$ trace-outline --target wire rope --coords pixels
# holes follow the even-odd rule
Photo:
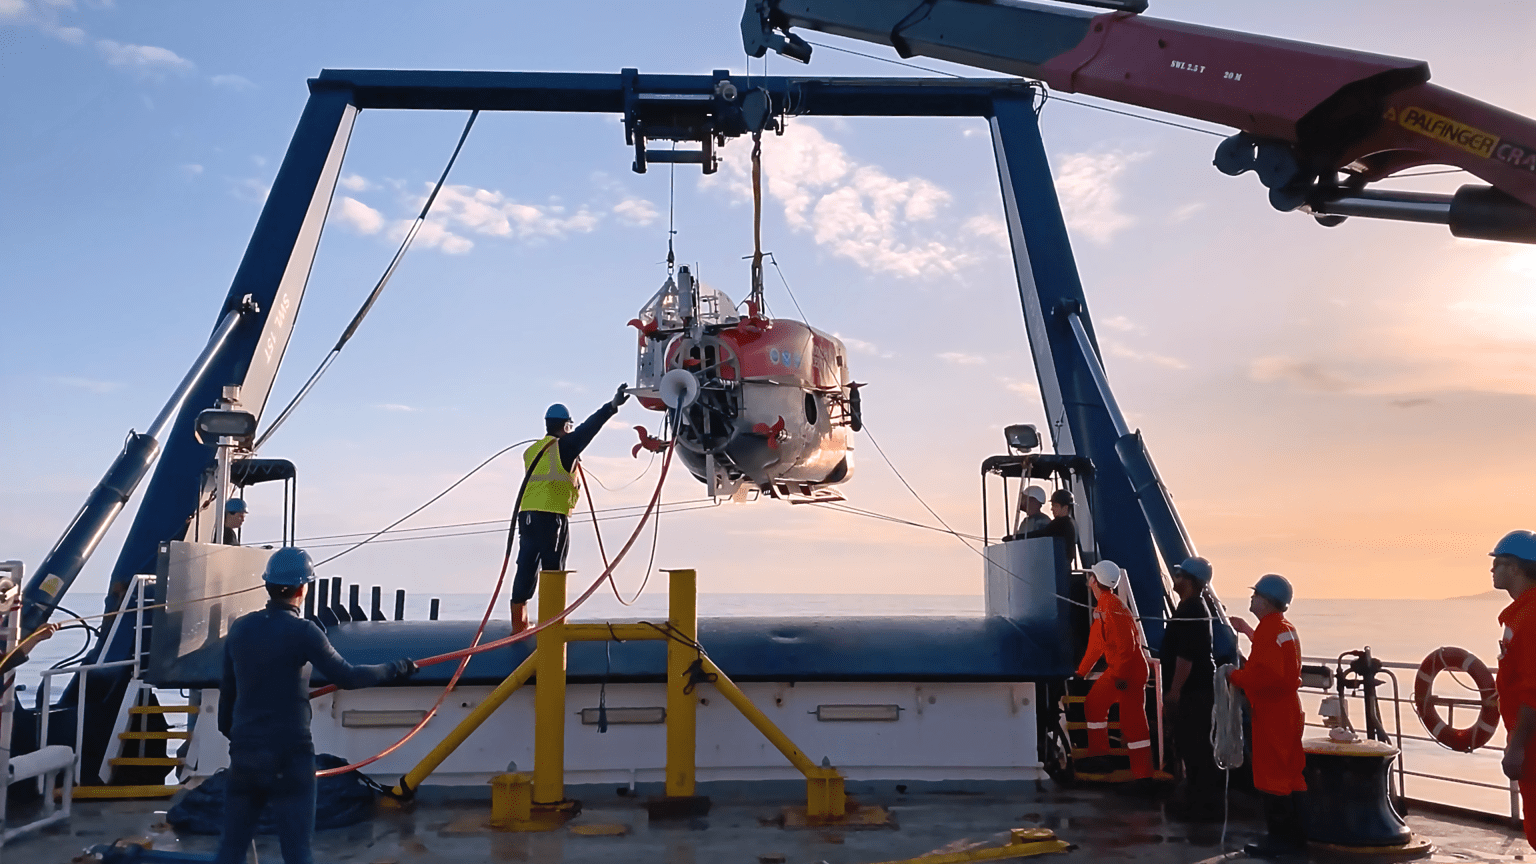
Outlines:
[[[343,348],[356,332],[392,277],[425,221],[436,198],[443,187],[463,147],[479,113],[477,108],[470,115],[447,164],[393,257],[373,289],[330,351],[309,378],[266,430],[254,443],[251,450],[256,451],[282,426],[329,368]]]
[[[527,439],[507,446],[491,456],[426,502],[379,531],[343,550],[316,563],[317,567],[333,561],[363,546],[417,514],[445,496],[502,455],[519,446],[532,443],[534,439]]]

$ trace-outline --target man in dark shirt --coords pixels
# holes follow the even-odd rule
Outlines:
[[[1211,612],[1203,596],[1212,574],[1211,564],[1204,558],[1190,557],[1172,569],[1172,582],[1180,601],[1165,630],[1160,653],[1164,678],[1166,722],[1173,732],[1175,754],[1183,766],[1185,781],[1185,816],[1197,820],[1221,818],[1222,777],[1215,763],[1210,735],[1214,699]]]
[[[242,498],[231,498],[226,503],[222,529],[222,545],[240,545],[240,530],[246,518],[248,507]]]
[[[343,689],[359,689],[409,677],[417,668],[409,658],[386,664],[358,666],[350,664],[334,650],[321,629],[300,616],[305,594],[315,575],[308,553],[288,546],[269,557],[263,577],[270,598],[266,608],[241,617],[231,625],[226,641],[218,711],[218,728],[231,742],[225,809],[225,824],[215,864],[239,864],[244,861],[264,806],[272,806],[285,864],[312,864],[310,847],[315,818],[316,788],[314,749],[310,730],[311,710],[305,664],[311,664],[330,682]]]
[[[513,633],[520,632],[528,626],[526,605],[536,589],[538,571],[563,569],[568,547],[568,516],[579,499],[581,478],[576,469],[578,458],[606,422],[614,416],[629,397],[626,386],[620,385],[611,401],[602,406],[582,424],[573,428],[570,413],[564,404],[551,405],[545,415],[546,436],[525,449],[524,460],[527,476],[518,508],[519,547],[511,596]]]
[[[1045,527],[1025,532],[1024,538],[1044,537],[1059,537],[1068,561],[1076,562],[1076,528],[1071,514],[1074,501],[1071,491],[1065,488],[1059,488],[1050,495],[1051,520]]]

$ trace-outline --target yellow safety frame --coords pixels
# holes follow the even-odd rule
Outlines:
[[[698,662],[721,694],[807,778],[807,821],[827,825],[847,817],[847,803],[842,776],[833,767],[816,765],[745,694],[718,666],[700,651],[697,640],[697,572],[692,569],[669,569],[669,614],[666,628],[649,623],[601,623],[571,624],[557,619],[566,606],[568,571],[546,570],[540,574],[538,608],[540,621],[552,622],[537,634],[535,651],[411,770],[394,789],[397,796],[407,797],[464,741],[531,678],[535,679],[535,759],[532,773],[503,774],[493,779],[492,827],[514,831],[540,831],[557,827],[572,809],[564,794],[567,644],[574,641],[667,640],[665,794],[669,799],[695,796],[698,698],[692,691],[690,671]]]

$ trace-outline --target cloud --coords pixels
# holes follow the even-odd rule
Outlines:
[[[248,178],[234,183],[233,194],[238,198],[264,204],[270,192],[270,186],[256,178]]]
[[[390,412],[407,413],[418,413],[420,409],[407,405],[394,403],[381,403],[373,407]]]
[[[1175,209],[1170,215],[1170,221],[1176,224],[1184,222],[1200,211],[1204,209],[1206,205],[1204,202],[1191,202]]]
[[[95,43],[96,48],[109,65],[142,73],[153,77],[168,72],[183,74],[195,71],[195,64],[162,47],[120,43],[106,39],[98,39]]]
[[[1041,393],[1037,382],[1030,380],[1021,380],[1004,377],[997,379],[1010,391],[1028,397],[1039,398]]]
[[[1267,356],[1254,359],[1249,365],[1249,378],[1260,383],[1287,383],[1300,390],[1325,393],[1341,393],[1355,389],[1355,382],[1342,372],[1329,368],[1322,363],[1282,356]]]
[[[615,205],[612,210],[616,217],[625,224],[636,226],[645,226],[651,224],[659,215],[657,208],[649,200],[634,198],[628,198]]]
[[[842,341],[845,347],[862,354],[868,354],[883,359],[888,359],[895,356],[894,352],[882,351],[876,344],[852,337],[845,336],[839,333],[833,333],[834,337]]]
[[[0,23],[5,23],[32,26],[43,32],[69,44],[79,45],[85,42],[87,34],[79,28],[57,24],[57,15],[53,9],[33,8],[24,0],[0,0]],[[64,5],[72,9],[73,3],[63,4],[49,0],[45,0],[45,6],[55,7]]]
[[[1408,398],[1391,400],[1387,403],[1392,407],[1406,409],[1421,407],[1431,404],[1436,400],[1428,398]]]
[[[1105,328],[1122,332],[1140,332],[1144,328],[1124,316],[1114,316],[1100,322]]]
[[[1004,249],[1010,248],[1010,244],[1006,222],[1002,218],[990,215],[982,214],[967,219],[962,226],[967,235],[993,244]]]
[[[384,217],[379,211],[351,197],[347,196],[342,198],[339,210],[337,214],[339,221],[361,234],[374,234],[382,229],[384,222]]]
[[[985,358],[981,356],[957,352],[945,352],[935,355],[940,359],[948,363],[959,365],[981,365],[986,362]]]
[[[247,91],[257,89],[255,83],[241,76],[234,74],[220,74],[212,76],[210,80],[213,85],[237,91]]]
[[[1171,369],[1183,369],[1188,368],[1185,362],[1176,358],[1147,352],[1141,352],[1111,341],[1101,341],[1101,345],[1110,356],[1127,359],[1137,362],[1149,363]]]
[[[188,163],[180,166],[181,171],[189,178],[194,178],[200,175],[204,172],[204,166],[193,163]]]
[[[1147,157],[1148,153],[1103,152],[1069,154],[1060,160],[1056,172],[1056,189],[1065,220],[1069,228],[1101,244],[1109,242],[1116,234],[1135,223],[1135,218],[1121,211],[1122,196],[1115,182],[1128,166]]]
[[[466,252],[474,244],[451,231],[456,228],[487,236],[527,240],[558,239],[575,233],[590,233],[600,224],[602,216],[584,205],[571,212],[559,203],[536,205],[519,202],[498,191],[451,185],[442,187],[434,204],[432,215],[418,238],[449,252]],[[425,201],[425,192],[411,203],[418,209]],[[428,238],[430,227],[436,239]],[[396,229],[403,237],[403,229]]]
[[[470,251],[474,245],[472,241],[447,229],[439,222],[434,219],[428,219],[421,227],[416,235],[414,242],[421,244],[427,248],[437,248],[448,254],[464,254]],[[389,235],[392,240],[398,241],[403,239],[415,220],[398,220],[392,228]]]
[[[816,243],[872,272],[911,278],[952,274],[973,258],[950,241],[937,239],[932,223],[952,199],[947,191],[924,178],[897,179],[873,165],[861,165],[850,158],[842,146],[825,138],[817,129],[801,121],[763,147],[763,169],[767,196],[781,203],[785,220],[793,232],[810,232]],[[721,152],[723,172],[701,181],[707,186],[721,183],[737,199],[751,201],[749,148],[727,145]]]
[[[1248,378],[1259,383],[1283,385],[1304,392],[1408,399],[1453,391],[1536,396],[1536,298],[1529,289],[1536,274],[1536,248],[1512,248],[1448,240],[1408,251],[1380,268],[1381,284],[1391,286],[1389,291],[1373,289],[1347,274],[1318,284],[1312,302],[1340,304],[1349,314],[1326,313],[1317,319],[1309,318],[1284,349],[1248,361]]]
[[[357,174],[347,174],[340,177],[337,184],[348,190],[356,192],[366,191],[374,186],[368,180]]]
[[[119,382],[102,381],[72,376],[51,376],[48,380],[55,384],[76,389],[84,390],[91,393],[99,395],[109,393],[122,388],[123,384]]]

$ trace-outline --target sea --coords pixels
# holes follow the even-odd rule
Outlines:
[[[1496,615],[1509,601],[1503,593],[1489,592],[1468,597],[1437,600],[1405,599],[1298,599],[1286,615],[1300,633],[1304,655],[1312,662],[1334,663],[1341,653],[1369,648],[1375,657],[1387,662],[1416,665],[1441,646],[1462,647],[1495,668],[1500,632]],[[984,613],[981,595],[884,595],[717,593],[698,595],[700,617],[792,617],[979,616]],[[1428,742],[1404,740],[1403,763],[1410,772],[1460,779],[1464,783],[1408,775],[1403,779],[1408,796],[1499,814],[1510,814],[1511,798],[1499,767],[1502,728],[1488,747],[1471,754],[1455,753]],[[665,618],[668,595],[656,590],[645,591],[629,605],[604,588],[572,616],[575,621]],[[31,705],[45,670],[84,647],[85,630],[66,630],[38,647],[30,662],[18,669],[19,696]],[[489,597],[474,594],[439,594],[439,618],[446,620],[479,620]],[[1401,699],[1400,714],[1404,735],[1427,736],[1411,705],[1415,676],[1414,669],[1393,669]],[[1470,679],[1441,675],[1435,690],[1440,695],[1474,699]],[[71,593],[68,606],[86,616],[101,611],[103,594]],[[407,596],[406,617],[414,621],[428,618],[432,596],[418,592]],[[1316,722],[1320,693],[1303,698],[1309,723]],[[1230,614],[1246,611],[1246,597],[1224,598]],[[67,683],[68,676],[55,676],[51,685],[54,695]],[[1363,725],[1356,700],[1351,715],[1357,726]],[[495,616],[504,620],[509,614],[503,599]],[[1470,715],[1456,716],[1455,725],[1467,725]],[[1384,719],[1389,732],[1397,727],[1392,715]],[[1394,704],[1385,701],[1383,711],[1390,714]]]

